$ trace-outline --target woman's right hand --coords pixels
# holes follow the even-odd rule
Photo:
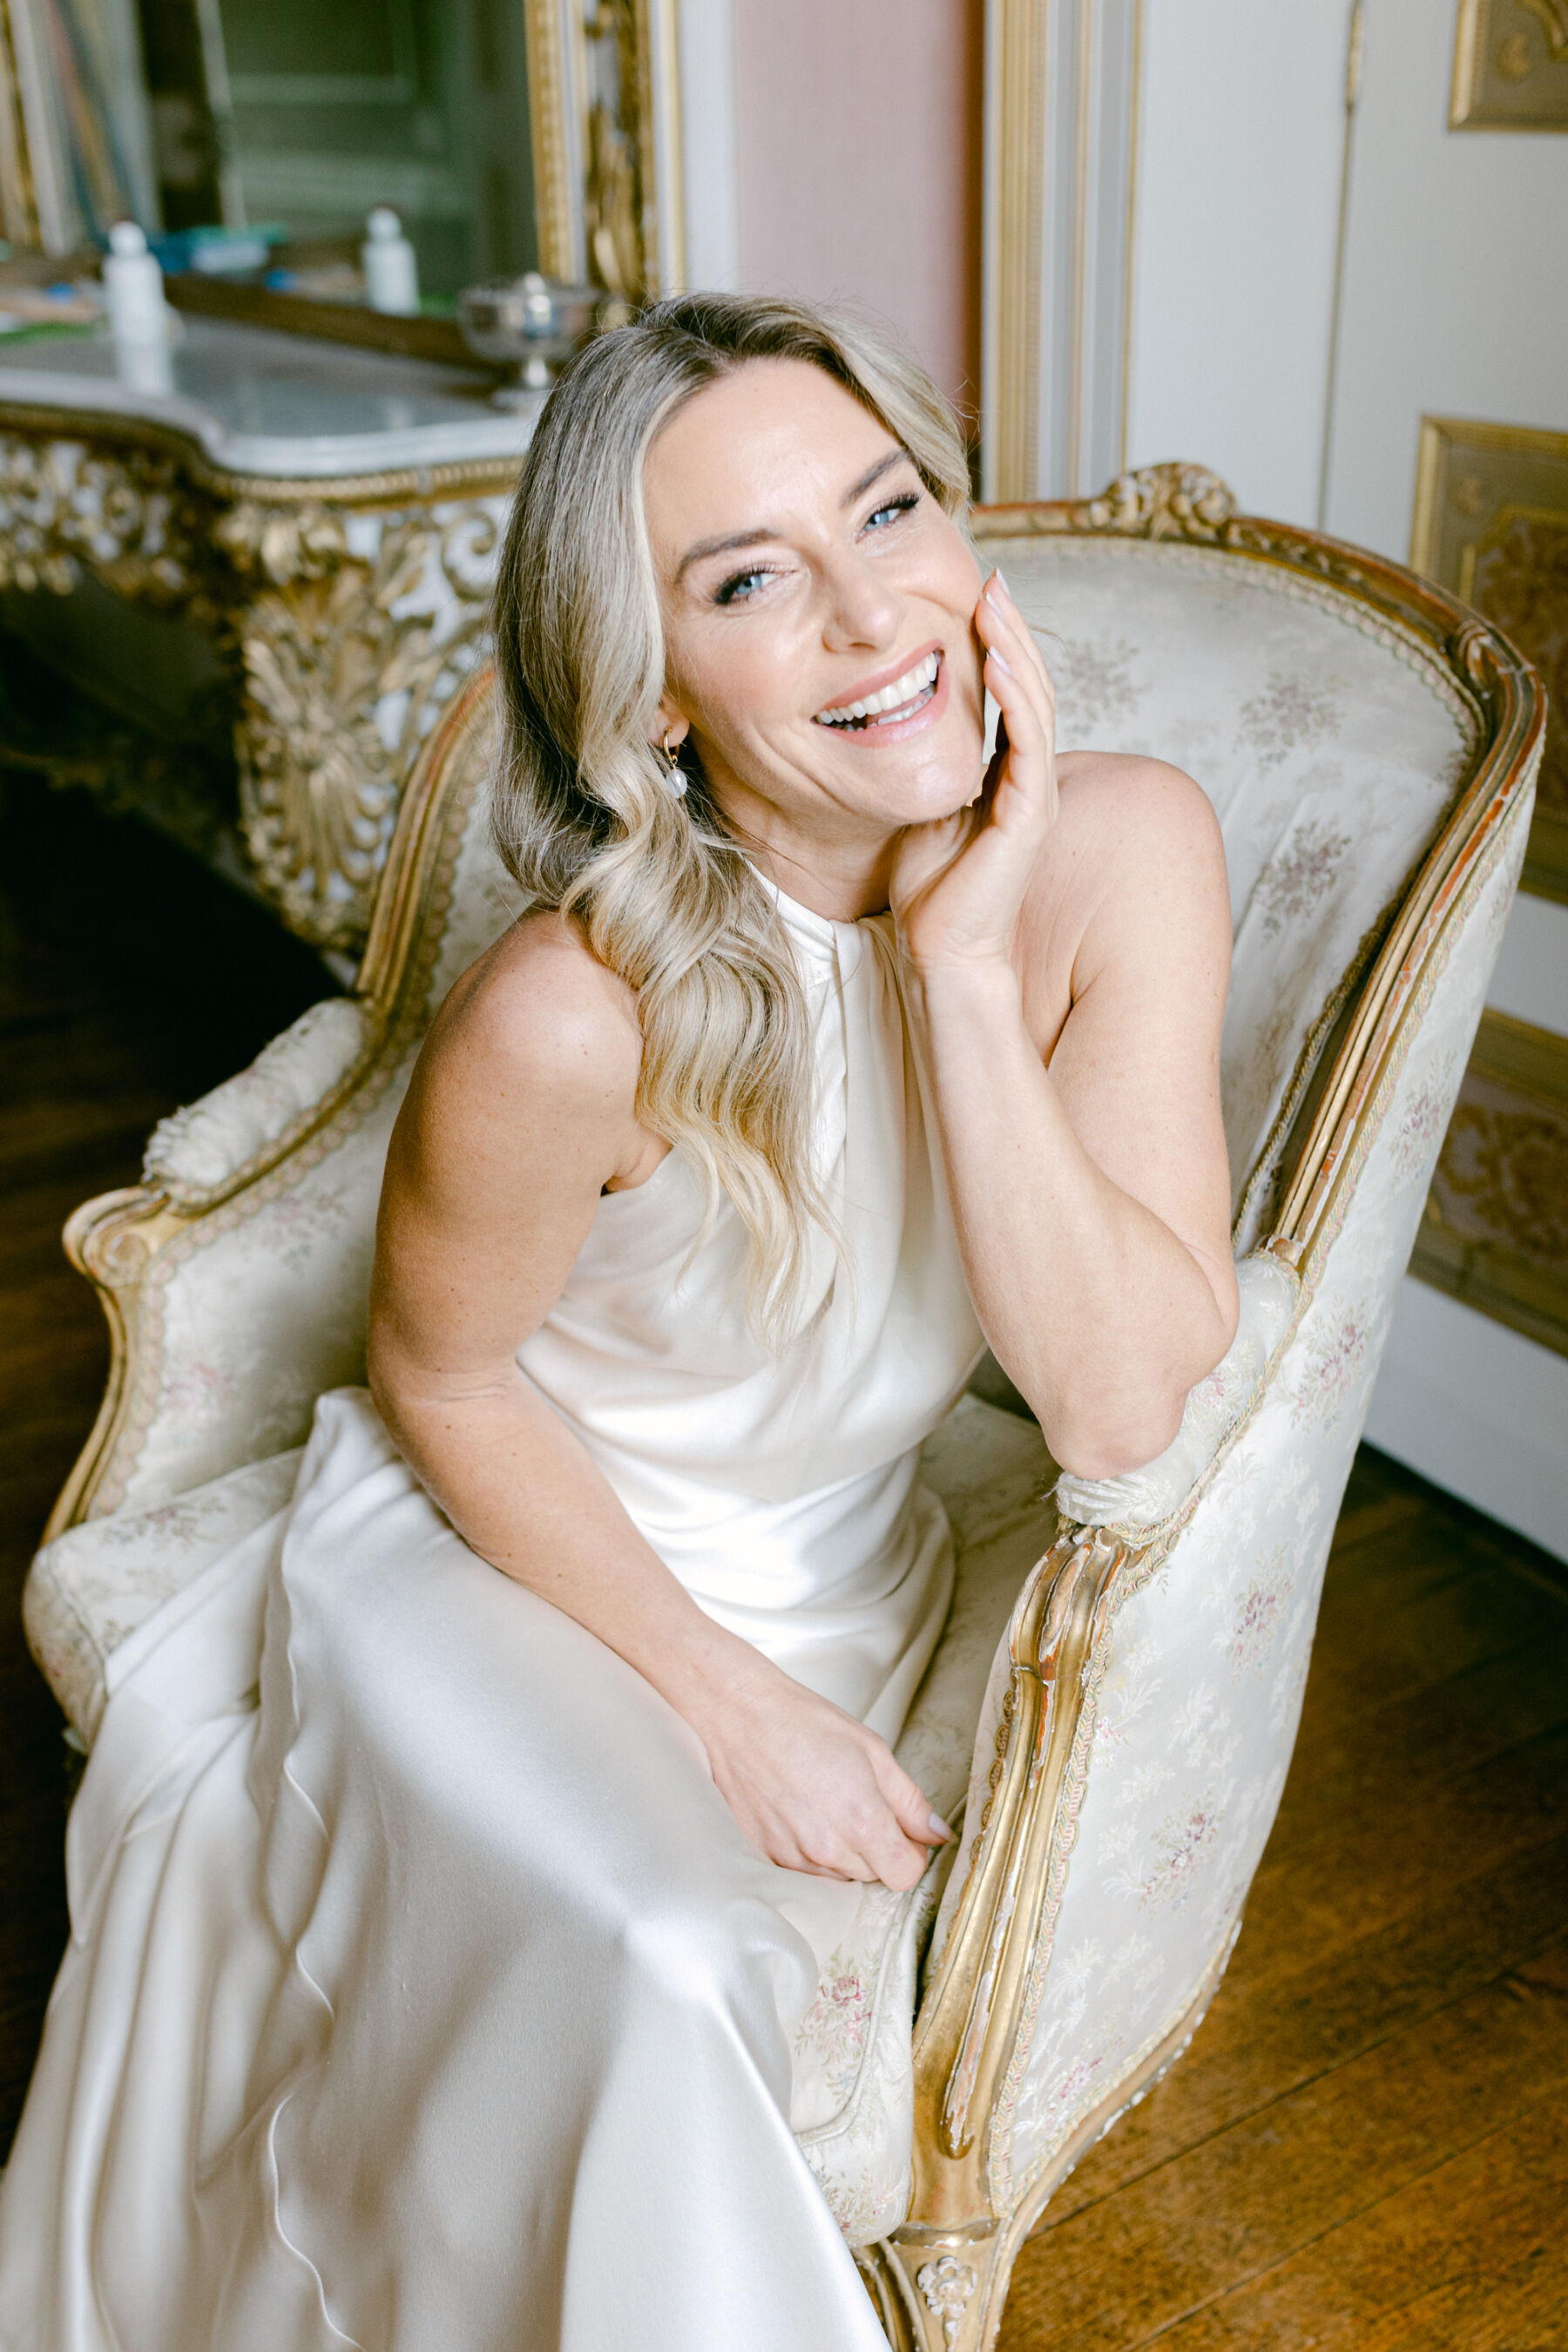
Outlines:
[[[747,1836],[769,1860],[784,1868],[847,1880],[879,1881],[894,1890],[908,1890],[924,1874],[930,1850],[953,1835],[881,1738],[836,1705],[808,1690],[753,1651],[733,1682],[688,1716],[704,1744],[716,1784]]]

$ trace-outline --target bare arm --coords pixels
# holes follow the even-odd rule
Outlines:
[[[521,1374],[515,1352],[558,1297],[605,1189],[646,1179],[658,1150],[633,1117],[641,1043],[630,999],[565,927],[538,917],[500,945],[456,989],[434,1027],[393,1138],[384,1186],[371,1306],[369,1381],[396,1443],[454,1526],[477,1553],[577,1620],[639,1670],[699,1734],[721,1791],[753,1843],[784,1867],[911,1885],[935,1841],[929,1803],[879,1738],[706,1617],[642,1537],[582,1444]]]
[[[988,808],[942,863],[931,852],[903,877],[903,926],[967,1276],[992,1349],[1037,1412],[1057,1459],[1081,1475],[1106,1475],[1149,1461],[1173,1437],[1188,1390],[1222,1355],[1236,1328],[1236,1286],[1228,1244],[1228,1181],[1218,1097],[1218,1054],[1229,950],[1228,904],[1217,825],[1195,784],[1152,761],[1079,761],[1058,803],[1050,683],[1010,599],[986,597],[976,624],[994,649],[986,672],[1006,719],[1009,747]]]

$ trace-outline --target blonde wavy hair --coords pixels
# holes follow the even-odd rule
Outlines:
[[[531,442],[501,552],[494,610],[504,730],[493,824],[498,852],[534,905],[571,914],[595,956],[635,992],[644,1043],[636,1115],[702,1171],[712,1216],[722,1189],[749,1236],[745,1310],[758,1335],[780,1346],[793,1328],[813,1223],[833,1226],[811,1168],[811,1041],[802,991],[777,908],[720,814],[689,739],[680,753],[688,791],[678,798],[650,734],[667,677],[662,617],[642,498],[645,461],[657,434],[698,393],[752,361],[790,359],[818,366],[864,405],[910,453],[929,491],[962,526],[969,503],[966,454],[952,411],[922,368],[883,334],[856,319],[781,299],[708,294],[671,298],[587,345],[553,387]]]

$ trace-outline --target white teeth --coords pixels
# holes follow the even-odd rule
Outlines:
[[[816,714],[817,723],[841,726],[896,710],[918,698],[934,681],[940,666],[940,655],[933,652],[909,672],[874,696],[847,704],[826,709]]]

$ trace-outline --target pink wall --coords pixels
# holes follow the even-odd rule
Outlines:
[[[978,403],[980,299],[983,0],[734,0],[741,284],[747,289],[849,299],[882,314],[897,325],[949,394],[973,416]]]

